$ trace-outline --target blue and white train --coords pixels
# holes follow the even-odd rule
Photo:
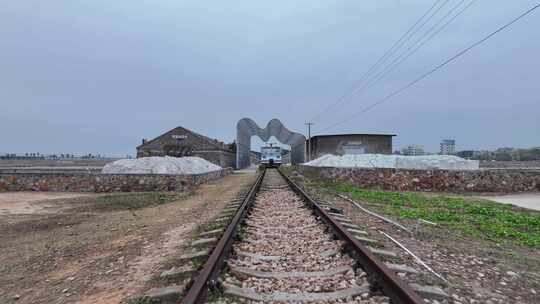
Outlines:
[[[282,163],[282,151],[281,147],[277,146],[273,146],[273,144],[269,144],[266,146],[261,147],[261,158],[260,162],[263,166],[270,167],[279,167]]]

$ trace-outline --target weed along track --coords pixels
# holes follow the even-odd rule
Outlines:
[[[289,179],[275,169],[267,169],[260,174],[257,181],[241,203],[235,204],[235,212],[221,238],[187,292],[182,303],[200,303],[211,302],[222,303],[245,302],[344,303],[424,303],[422,298],[395,274],[401,271],[392,268],[379,260],[366,245],[373,245],[357,226],[349,224],[346,218],[332,215],[339,211],[317,204]]]

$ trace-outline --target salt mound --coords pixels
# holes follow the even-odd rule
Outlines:
[[[444,155],[414,156],[391,155],[375,154],[360,154],[356,155],[345,155],[341,156],[331,155],[325,155],[304,165],[319,167],[351,167],[374,168],[389,168],[408,169],[431,170],[475,170],[479,169],[479,161],[467,160],[456,156]]]
[[[185,157],[179,158],[166,156],[164,157],[147,157],[135,159],[123,159],[105,165],[101,172],[104,174],[170,174],[174,175],[195,174],[199,174],[221,170],[222,168],[199,157]]]

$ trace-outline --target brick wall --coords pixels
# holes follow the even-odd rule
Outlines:
[[[179,192],[192,190],[199,185],[221,178],[232,173],[232,169],[228,168],[222,170],[203,174],[193,175],[151,175],[129,174],[95,174],[69,173],[26,173],[0,174],[0,192],[13,191],[47,191],[70,192],[129,192],[152,191],[175,191]]]
[[[490,192],[501,193],[524,192],[535,192],[540,191],[540,170],[478,170],[460,171],[438,170],[414,170],[371,168],[349,168],[315,167],[299,165],[294,167],[295,172],[309,179],[321,181],[334,181],[347,182],[362,188],[399,191],[421,191],[454,192],[460,193],[467,192]]]

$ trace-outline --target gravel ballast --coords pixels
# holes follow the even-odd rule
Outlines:
[[[430,170],[479,170],[479,161],[467,160],[456,156],[446,155],[411,156],[395,155],[373,154],[359,154],[357,155],[345,155],[341,156],[333,155],[325,155],[305,164],[306,166],[323,167],[347,167],[370,168],[384,168],[407,169]]]

